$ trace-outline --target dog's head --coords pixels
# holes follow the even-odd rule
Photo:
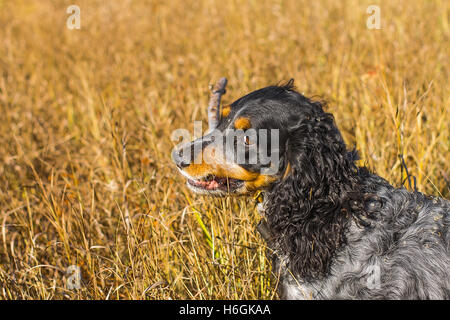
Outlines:
[[[268,187],[303,169],[304,179],[310,180],[313,173],[327,174],[327,163],[316,158],[322,153],[329,153],[337,148],[345,152],[345,146],[339,132],[334,124],[332,115],[324,112],[321,103],[312,101],[295,91],[292,80],[285,85],[267,87],[253,92],[222,108],[219,123],[216,129],[200,138],[185,144],[173,152],[173,158],[181,173],[186,177],[188,187],[196,193],[215,195],[235,195],[248,194]]]
[[[331,114],[323,111],[322,103],[313,101],[295,91],[291,80],[287,85],[267,87],[253,92],[222,108],[220,120],[217,129],[201,138],[193,141],[174,151],[173,157],[180,171],[188,180],[188,186],[195,192],[214,195],[247,194],[266,188],[264,212],[271,234],[271,242],[277,243],[289,256],[289,268],[304,279],[317,279],[329,271],[334,253],[346,241],[344,235],[349,213],[357,217],[364,217],[364,194],[360,186],[361,172],[355,163],[358,156],[356,150],[348,150]],[[226,148],[226,142],[233,147]]]

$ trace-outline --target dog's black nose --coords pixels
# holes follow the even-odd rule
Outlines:
[[[177,162],[176,165],[181,169],[186,167],[189,166],[190,163],[188,162],[186,162],[182,160],[182,161]]]
[[[174,150],[172,154],[172,158],[174,162],[178,168],[182,169],[188,166],[189,166],[190,162],[187,158],[182,156],[182,150]]]

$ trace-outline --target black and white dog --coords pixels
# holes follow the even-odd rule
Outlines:
[[[195,192],[217,196],[234,195],[249,195],[262,191],[263,199],[259,206],[263,219],[258,227],[272,253],[274,272],[280,275],[280,297],[288,299],[450,299],[450,236],[448,232],[450,220],[450,201],[392,187],[387,181],[355,163],[358,158],[357,152],[347,148],[331,114],[324,112],[321,103],[312,101],[295,91],[291,82],[282,86],[271,86],[253,92],[222,108],[220,120],[216,132],[225,133],[229,129],[257,129],[277,130],[279,160],[273,173],[262,170],[275,163],[238,163],[230,157],[207,135],[190,143],[188,157],[175,150],[173,157],[181,173],[188,179],[187,184]],[[244,135],[241,141],[247,154],[256,144]]]

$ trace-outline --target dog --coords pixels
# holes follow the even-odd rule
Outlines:
[[[312,100],[297,92],[291,79],[287,84],[266,87],[250,93],[221,109],[219,122],[214,134],[210,133],[183,146],[183,151],[178,147],[173,153],[173,158],[181,174],[187,178],[187,185],[193,192],[215,196],[240,195],[248,196],[257,194],[260,201],[257,208],[263,218],[257,228],[266,242],[273,264],[273,271],[280,276],[278,291],[281,299],[450,299],[449,213],[450,201],[391,186],[386,180],[363,167],[357,166],[358,154],[355,149],[348,149],[335,123],[333,115],[324,111],[324,103]],[[252,129],[257,132],[277,133],[278,143],[271,142],[265,149],[269,156],[278,155],[277,161],[249,161],[251,147],[259,152],[263,142],[251,140],[245,133]],[[234,130],[242,130],[244,135],[235,135],[233,145],[243,146],[245,162],[237,162],[230,154],[236,153],[237,148],[223,148],[223,142],[217,143],[218,137]]]

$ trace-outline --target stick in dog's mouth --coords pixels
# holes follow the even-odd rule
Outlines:
[[[212,89],[210,98],[208,106],[208,116],[209,132],[213,131],[217,126],[219,122],[220,118],[220,104],[222,95],[226,93],[227,78],[221,77],[217,82]]]

